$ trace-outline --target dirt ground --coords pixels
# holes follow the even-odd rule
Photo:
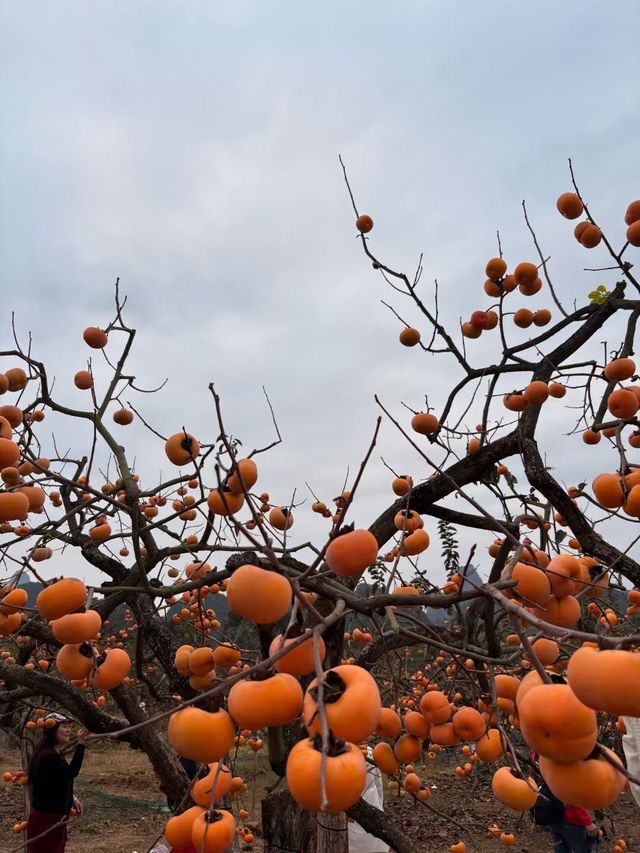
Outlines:
[[[402,827],[406,834],[416,839],[416,853],[448,853],[450,845],[463,839],[469,851],[476,853],[498,853],[507,849],[521,853],[544,853],[553,850],[549,834],[543,829],[534,825],[527,814],[520,816],[494,800],[489,784],[483,783],[469,786],[468,780],[443,774],[428,804],[443,814],[438,815],[408,797],[388,796],[384,808]],[[640,850],[640,811],[629,794],[625,793],[598,823],[606,832],[599,844],[600,853],[612,851],[616,840],[623,836],[630,852]],[[496,838],[489,835],[486,828],[495,822],[503,831],[516,835],[516,845],[507,848]]]
[[[85,808],[85,816],[72,820],[67,853],[145,853],[160,834],[168,816],[156,778],[144,755],[123,745],[101,745],[89,749],[75,789]],[[488,853],[507,849],[499,840],[488,835],[487,827],[493,823],[516,835],[516,844],[511,849],[520,853],[542,853],[552,849],[548,833],[532,824],[527,814],[521,818],[492,799],[487,769],[469,778],[458,779],[452,766],[428,764],[425,768],[417,767],[416,771],[432,788],[432,798],[425,804],[385,791],[385,810],[416,842],[416,853],[448,853],[451,844],[463,839],[472,853]],[[249,811],[248,825],[255,828],[256,839],[252,847],[240,846],[261,853],[262,846],[259,834],[259,803],[265,788],[276,780],[262,755],[242,749],[239,755],[237,771],[250,785],[243,795],[241,805]],[[600,842],[600,852],[612,851],[616,839],[624,837],[630,851],[640,850],[640,812],[628,792],[600,821],[608,836]],[[23,818],[22,788],[0,781],[0,852],[7,853],[20,847],[24,836],[12,833],[11,827]],[[0,749],[0,772],[20,770],[19,755],[15,749]]]

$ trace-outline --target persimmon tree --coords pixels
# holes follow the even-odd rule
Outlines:
[[[611,284],[590,291],[586,304],[567,311],[553,285],[551,270],[523,205],[535,259],[504,259],[500,240],[478,289],[480,307],[450,329],[439,319],[438,292],[424,294],[421,262],[412,276],[388,266],[374,251],[374,219],[360,214],[347,180],[362,251],[391,289],[401,345],[448,364],[454,380],[447,398],[435,402],[425,380],[425,404],[407,416],[376,397],[380,410],[355,478],[328,504],[316,496],[310,510],[327,520],[323,542],[296,542],[294,523],[302,507],[273,501],[260,478],[260,460],[281,438],[260,449],[242,453],[213,384],[208,391],[217,423],[210,435],[193,435],[178,418],[166,436],[144,416],[143,392],[129,366],[136,332],[127,323],[118,285],[112,321],[83,331],[91,360],[68,381],[86,394],[86,406],[73,409],[58,394],[48,366],[17,338],[1,352],[0,392],[8,402],[0,407],[0,546],[4,579],[0,602],[0,700],[4,726],[20,736],[43,727],[46,708],[63,709],[92,731],[89,739],[118,738],[145,752],[176,808],[165,829],[172,844],[207,851],[251,848],[241,778],[234,772],[240,747],[266,748],[272,769],[287,784],[275,787],[261,803],[265,850],[347,850],[347,814],[401,853],[415,850],[417,841],[361,798],[370,761],[421,808],[447,813],[427,785],[429,761],[453,752],[461,781],[489,765],[495,797],[518,813],[534,804],[538,789],[527,754],[539,752],[541,775],[559,798],[576,805],[605,809],[624,790],[630,776],[609,745],[624,716],[638,716],[640,565],[631,555],[640,508],[640,465],[632,457],[640,442],[640,388],[632,355],[640,306],[640,287],[628,258],[640,241],[640,200],[627,207],[623,246],[597,223],[575,184],[557,200],[559,214],[578,223],[574,237],[586,248],[607,252]],[[351,523],[363,476],[372,464],[381,418],[390,421],[416,454],[412,474],[393,472],[379,516],[364,529]],[[584,465],[594,482],[565,486],[561,459],[546,463],[545,416],[550,409],[584,449]],[[158,477],[149,484],[135,473],[136,437],[155,448]],[[448,578],[443,586],[433,582],[435,529],[440,535]],[[457,542],[460,530],[473,531],[477,541],[466,558]],[[191,786],[178,757],[203,765]],[[219,619],[208,596],[226,600],[230,618]],[[35,606],[29,606],[25,580],[42,584]],[[469,827],[459,826],[458,852],[474,842]],[[59,450],[72,421],[79,446]],[[511,828],[492,827],[488,831],[514,844]],[[125,626],[112,631],[111,619],[124,608]],[[23,773],[7,771],[8,781],[25,782]],[[180,407],[170,406],[165,420],[175,419]],[[475,558],[484,580],[469,570]],[[522,296],[533,309],[515,304]]]

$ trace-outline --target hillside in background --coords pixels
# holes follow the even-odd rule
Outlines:
[[[225,624],[232,624],[238,621],[229,610],[226,596],[221,594],[211,595],[206,596],[205,608],[210,608],[215,611],[218,619]],[[125,605],[120,605],[111,614],[109,622],[115,632],[126,627],[124,615],[129,608]],[[26,590],[29,597],[27,607],[35,607],[36,598],[43,585],[37,582],[25,582],[18,585]],[[178,602],[167,609],[167,619],[179,612],[183,606],[182,602]]]
[[[215,612],[216,616],[232,637],[240,628],[243,621],[230,611],[226,596],[219,594],[208,594],[205,600],[205,608],[210,608]],[[443,625],[450,617],[451,611],[430,609],[420,610],[416,608],[415,615],[426,624],[434,626]],[[124,613],[129,608],[125,605],[121,605],[113,611],[109,621],[113,631],[117,631],[126,627]],[[27,607],[35,607],[35,602],[42,585],[36,582],[26,582],[19,585],[27,591],[29,598]],[[623,610],[626,609],[626,593],[622,590],[613,590],[608,594],[612,604]],[[355,592],[358,597],[363,598],[372,593],[372,586],[362,580],[357,586]],[[467,576],[473,585],[480,585],[484,582],[473,564],[467,572]],[[170,619],[175,614],[179,613],[183,606],[182,602],[178,602],[168,608],[166,618]],[[367,621],[350,615],[347,620],[347,627],[350,631],[354,625]],[[465,610],[471,602],[463,602],[460,607]],[[246,634],[243,624],[242,634]]]

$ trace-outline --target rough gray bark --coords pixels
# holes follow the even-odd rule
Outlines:
[[[366,831],[385,842],[397,853],[415,853],[415,843],[408,838],[403,832],[383,811],[360,799],[355,805],[348,810],[347,814],[363,827]]]
[[[603,565],[613,567],[621,572],[636,586],[640,585],[640,564],[600,537],[583,513],[574,505],[566,492],[546,470],[535,440],[525,437],[522,446],[527,450],[523,455],[525,472],[530,483],[562,514],[585,553],[599,560]]]
[[[315,842],[315,816],[299,807],[286,789],[271,794],[262,800],[262,824],[264,840],[264,853],[316,853]]]
[[[20,751],[22,764],[22,768],[26,771],[32,754],[31,744],[25,734],[24,726],[30,713],[28,711],[23,718],[20,729]],[[24,819],[28,819],[31,809],[30,785],[22,785],[23,803],[23,809]]]
[[[144,751],[159,778],[165,793],[174,801],[180,802],[186,793],[189,781],[179,761],[175,752],[168,743],[163,729],[156,724],[146,726],[132,733],[132,743]],[[145,713],[140,709],[138,698],[123,686],[119,686],[110,692],[129,721],[133,724],[141,722],[145,719]]]
[[[171,627],[170,623],[158,615],[151,599],[144,595],[134,596],[130,595],[127,601],[143,634],[145,644],[151,649],[167,678],[168,692],[177,693],[184,698],[190,698],[196,695],[187,678],[179,675],[174,665],[175,654],[180,643]]]
[[[264,853],[328,853],[348,853],[348,831],[347,816],[354,819],[369,833],[380,839],[398,853],[415,853],[415,845],[391,819],[382,811],[361,800],[345,813],[334,815],[314,815],[301,809],[286,790],[271,794],[262,801],[262,821],[265,846]]]
[[[348,853],[349,847],[347,818],[346,814],[344,812],[337,814],[316,814],[316,853]]]
[[[123,721],[116,717],[95,707],[85,695],[61,679],[42,672],[25,670],[22,666],[8,664],[0,660],[0,678],[9,686],[19,685],[32,690],[34,695],[48,696],[55,700],[93,733],[111,732],[122,728]]]
[[[381,548],[397,531],[394,522],[395,513],[407,508],[415,510],[420,514],[428,514],[431,505],[455,491],[452,480],[460,487],[482,479],[490,468],[501,461],[519,452],[518,431],[514,430],[509,434],[483,446],[478,453],[465,457],[447,468],[445,474],[436,474],[433,479],[415,486],[408,497],[400,498],[392,504],[370,525],[369,529],[376,537]]]

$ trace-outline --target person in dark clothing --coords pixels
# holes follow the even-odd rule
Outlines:
[[[78,735],[78,742],[69,764],[59,750],[68,743],[70,736],[70,721],[59,714],[48,714],[45,720],[54,720],[54,725],[47,727],[29,763],[27,774],[32,806],[27,825],[27,853],[64,853],[67,837],[67,822],[70,811],[74,806],[78,814],[82,814],[82,804],[73,796],[73,780],[79,774],[84,756],[85,747],[83,742],[88,733],[84,731]],[[45,833],[43,838],[30,841]]]
[[[531,767],[537,777],[540,794],[535,805],[530,811],[535,823],[546,827],[551,833],[554,853],[598,853],[598,829],[593,820],[591,813],[585,808],[563,803],[549,789],[539,770],[537,753],[532,751],[530,755]]]
[[[598,829],[593,820],[591,813],[586,809],[577,806],[565,805],[562,823],[550,826],[554,847],[554,853],[595,853],[598,849]]]

